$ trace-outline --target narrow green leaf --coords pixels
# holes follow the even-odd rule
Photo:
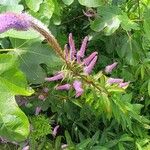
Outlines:
[[[148,82],[148,93],[150,97],[150,79]]]
[[[90,143],[91,139],[89,138],[84,140],[75,147],[78,149],[82,149],[80,150],[86,149],[87,145]]]
[[[145,73],[145,68],[143,64],[141,67],[141,78],[143,81]]]
[[[65,131],[65,135],[67,143],[69,146],[73,146],[74,145],[72,141],[71,137],[68,131]]]
[[[60,136],[58,136],[55,141],[55,150],[60,150],[61,148],[61,141],[62,137]]]

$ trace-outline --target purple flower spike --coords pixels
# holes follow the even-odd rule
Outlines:
[[[96,63],[98,57],[96,56],[95,56],[88,66],[84,67],[84,73],[86,74],[90,74],[92,71]]]
[[[71,86],[70,84],[63,84],[65,85],[60,85],[55,88],[57,90],[68,90],[72,87]]]
[[[72,33],[70,33],[69,35],[69,39],[70,53],[70,59],[73,60],[75,59],[75,56],[76,52],[74,40],[73,41]]]
[[[12,12],[8,12],[6,13],[0,14],[0,23],[1,21],[0,28],[0,33],[2,33],[10,29],[20,30],[24,31],[29,29],[31,26],[31,17],[26,14],[17,14]]]
[[[55,76],[47,78],[45,78],[45,81],[50,81],[48,82],[60,80],[64,78],[64,74],[63,73],[59,73],[55,75]]]
[[[83,58],[84,56],[87,45],[88,39],[89,39],[88,36],[86,36],[83,41],[80,49],[77,54],[77,56]]]
[[[91,55],[84,59],[83,58],[83,62],[87,67],[93,59],[98,53],[99,52],[93,52]]]
[[[116,62],[114,62],[114,63],[105,67],[105,71],[107,74],[112,72],[112,70],[116,67],[118,63]]]
[[[56,126],[55,126],[52,133],[53,137],[56,137],[59,127],[59,125],[58,125]]]
[[[82,85],[81,81],[75,80],[73,84],[73,86],[76,91],[76,97],[78,97],[82,95],[84,91],[82,87]]]
[[[109,78],[107,81],[107,83],[111,85],[111,84],[118,83],[118,84],[123,82],[123,79],[113,78]]]
[[[119,83],[119,87],[124,88],[126,88],[128,86],[130,82],[122,82],[124,83]]]
[[[41,111],[41,107],[36,107],[35,114],[35,115],[39,115],[39,114]]]
[[[68,46],[67,43],[64,47],[64,55],[67,61],[69,60],[69,53]]]

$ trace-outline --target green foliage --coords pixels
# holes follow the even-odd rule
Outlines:
[[[0,12],[4,12],[8,11],[19,12],[23,11],[24,7],[24,6],[18,3],[22,0],[2,0],[0,3]]]
[[[51,123],[50,120],[43,115],[38,115],[40,116],[35,116],[30,118],[31,126],[31,131],[30,138],[33,138],[31,139],[37,140],[47,135],[52,133],[52,131],[50,123]]]
[[[26,75],[29,82],[37,84],[44,82],[44,78],[46,77],[46,74],[44,70],[41,65],[44,64],[48,66],[49,68],[49,73],[51,73],[57,69],[61,66],[61,60],[56,55],[53,51],[47,44],[43,44],[37,41],[29,42],[28,40],[24,41],[26,40],[12,39],[11,37],[11,42],[14,49],[13,50],[15,55],[18,56],[19,62],[20,62],[20,66],[22,70]]]
[[[108,7],[99,7],[98,10],[98,14],[101,16],[96,16],[98,17],[92,22],[91,23],[91,27],[93,30],[98,32],[103,30],[103,28],[106,35],[111,35],[113,33],[119,28],[121,21],[119,18],[120,10],[119,11],[118,7],[110,7],[106,6]],[[99,17],[102,16],[104,18]]]
[[[15,95],[22,94],[20,95],[30,96],[33,92],[32,90],[28,89],[27,88],[27,83],[24,75],[18,68],[18,66],[16,62],[17,58],[13,55],[7,54],[1,54],[0,57],[0,67],[1,65],[0,74],[0,85],[1,83],[0,92],[0,97],[1,103],[0,108],[1,106],[0,117],[0,122],[1,126],[0,131],[0,135],[10,140],[15,141],[22,141],[26,139],[29,133],[29,124],[28,120],[26,116],[20,109],[15,101]],[[8,107],[9,105],[9,109],[7,109]]]
[[[35,1],[33,0],[25,0],[28,7],[35,12],[37,12],[39,10],[41,3],[42,5],[43,0],[37,0],[35,4]]]
[[[75,0],[61,0],[67,5],[71,5],[74,1]]]
[[[85,6],[88,7],[98,7],[102,5],[104,1],[102,0],[91,0],[93,1],[89,0],[91,1],[87,0],[78,0],[80,4]]]
[[[29,137],[30,149],[32,150],[37,149],[41,150],[42,149],[47,149],[46,147],[50,148],[48,147],[52,145],[47,145],[46,136],[47,135],[52,133],[52,129],[50,124],[50,122],[51,124],[50,119],[46,118],[44,115],[40,115],[38,116],[30,117],[31,127],[31,132]]]

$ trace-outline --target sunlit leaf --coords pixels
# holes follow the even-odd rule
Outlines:
[[[0,68],[0,73],[1,71],[0,78],[0,126],[0,136],[4,137],[12,141],[16,141],[18,142],[23,141],[28,138],[29,130],[29,124],[28,120],[26,116],[21,110],[18,106],[15,100],[15,95],[21,95],[30,96],[33,92],[34,91],[28,88],[26,79],[24,75],[18,68],[17,58],[15,55],[9,54],[1,54],[0,57],[0,66],[5,66],[5,68],[1,67]],[[6,108],[10,107],[9,108],[9,109]]]
[[[11,39],[11,41],[13,45],[16,50],[14,51],[17,56],[18,56],[20,63],[21,68],[23,72],[27,75],[27,79],[32,83],[40,83],[44,82],[44,78],[46,77],[46,73],[42,67],[41,68],[41,64],[45,64],[49,67],[49,71],[52,73],[56,70],[62,65],[61,62],[61,61],[52,49],[46,44],[41,44],[40,42],[26,43],[28,41],[23,41],[15,39]],[[15,45],[15,43],[20,43],[17,45]],[[20,48],[17,48],[18,47]]]
[[[36,0],[36,3],[35,0],[25,0],[28,7],[35,12],[37,12],[39,10],[40,6],[40,4],[44,1],[42,0]]]
[[[74,1],[75,0],[61,0],[67,5],[71,5]]]
[[[78,0],[80,4],[85,6],[88,7],[98,7],[102,5],[103,4],[103,0]]]
[[[118,8],[114,7],[109,7],[111,8],[105,7],[101,7],[98,9],[98,13],[100,16],[98,16],[95,20],[91,22],[91,26],[92,30],[97,31],[95,32],[99,32],[103,30],[104,30],[104,31],[106,35],[110,35],[116,31],[119,27],[120,26],[120,22],[121,22],[119,18],[119,14],[120,10]],[[100,17],[101,15],[103,17]]]

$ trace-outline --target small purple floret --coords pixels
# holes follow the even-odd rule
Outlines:
[[[69,39],[70,53],[70,59],[73,60],[75,59],[75,56],[76,52],[74,40],[73,41],[72,33],[70,33],[69,35]]]
[[[70,84],[63,84],[65,85],[60,85],[55,88],[57,90],[68,90],[72,87],[71,86]]]
[[[130,82],[122,82],[124,83],[119,83],[119,87],[123,88],[128,86]]]
[[[95,56],[88,66],[84,67],[84,73],[86,74],[90,74],[92,71],[96,63],[98,57],[96,56]]]
[[[68,61],[69,59],[69,52],[67,43],[64,47],[64,55],[66,60]]]
[[[123,81],[123,79],[115,78],[109,78],[107,81],[107,83],[111,85],[112,84],[118,83],[117,84],[124,82]]]
[[[77,56],[83,58],[85,54],[85,51],[87,46],[88,38],[89,40],[88,36],[86,36],[83,41],[80,49],[77,53]]]
[[[59,127],[59,125],[58,125],[56,126],[55,126],[52,133],[53,137],[56,137]]]
[[[114,62],[114,63],[105,67],[105,71],[107,74],[112,72],[112,70],[116,67],[118,63],[116,62]]]
[[[35,114],[35,115],[39,115],[39,114],[41,111],[41,107],[36,107]]]
[[[53,76],[54,77],[45,78],[45,81],[50,81],[48,82],[60,80],[64,78],[64,74],[63,73],[59,73]]]
[[[78,97],[82,95],[84,91],[82,87],[82,85],[81,81],[77,80],[75,80],[73,84],[73,86],[76,92],[76,97]]]
[[[87,57],[88,58],[83,59],[83,62],[87,67],[93,59],[98,53],[99,52],[94,52]]]

